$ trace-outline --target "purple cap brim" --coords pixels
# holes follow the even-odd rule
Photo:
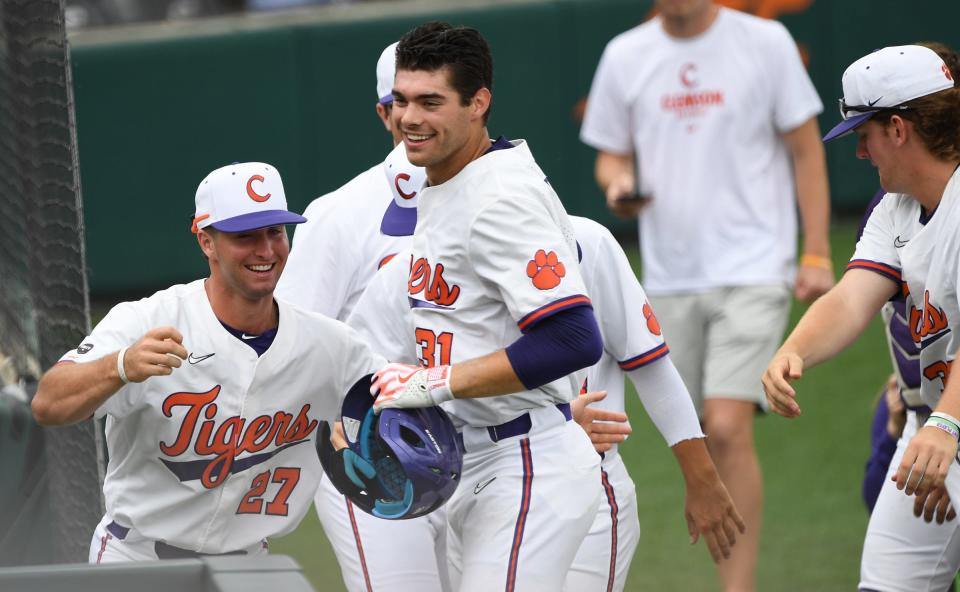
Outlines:
[[[234,217],[211,224],[216,230],[229,233],[245,232],[276,225],[295,224],[300,224],[308,221],[303,216],[284,210],[269,210],[267,211],[255,212]]]
[[[383,234],[390,236],[395,236],[400,237],[413,235],[417,221],[417,207],[406,208],[398,206],[396,201],[391,201],[384,214],[381,223],[380,229]]]
[[[390,104],[393,102],[394,98],[392,94],[390,94],[382,97],[378,100],[379,104],[386,105],[386,104]]]
[[[823,138],[823,142],[827,142],[846,135],[853,131],[854,129],[874,116],[876,111],[859,114],[844,120],[829,131]]]

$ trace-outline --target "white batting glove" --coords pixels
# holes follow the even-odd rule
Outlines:
[[[447,365],[429,368],[397,363],[390,363],[374,374],[370,391],[372,395],[378,395],[374,403],[374,412],[378,413],[385,408],[415,408],[435,406],[454,398],[450,387],[451,367]]]

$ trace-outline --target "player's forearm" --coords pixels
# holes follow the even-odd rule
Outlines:
[[[648,415],[669,446],[673,446],[679,442],[694,438],[702,438],[703,434],[693,402],[678,372],[668,356],[650,364],[627,372]]]
[[[113,353],[91,363],[67,363],[54,366],[42,377],[36,394],[31,404],[34,417],[39,424],[48,426],[67,425],[87,419],[111,396],[124,386],[118,375],[116,363],[117,354]]]
[[[850,270],[835,287],[811,305],[779,351],[794,353],[803,359],[805,369],[835,356],[852,343],[864,330],[883,304],[894,292],[892,283],[872,272],[860,270]]]
[[[526,389],[514,370],[508,358],[505,350],[499,350],[491,354],[456,364],[452,368],[450,383],[450,389],[456,399],[489,397],[524,391]]]
[[[625,179],[629,181],[629,185],[635,188],[635,177],[633,159],[633,155],[622,155],[601,151],[597,155],[595,166],[595,176],[598,186],[605,192],[610,185],[615,181]]]
[[[803,232],[803,254],[830,258],[829,229],[830,200],[824,149],[819,137],[819,130],[814,117],[796,129],[786,135],[792,156],[798,204]]]
[[[671,447],[685,480],[687,489],[709,483],[714,483],[720,479],[714,464],[705,445],[705,439],[701,437],[681,441]]]

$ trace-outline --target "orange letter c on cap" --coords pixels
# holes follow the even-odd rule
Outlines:
[[[399,173],[395,178],[395,187],[397,191],[402,198],[407,200],[411,199],[417,195],[417,191],[413,191],[412,193],[408,193],[403,190],[400,185],[400,180],[407,181],[411,179],[410,175],[405,173]]]
[[[257,181],[264,182],[264,177],[260,175],[251,176],[246,185],[248,196],[253,200],[257,202],[266,202],[271,196],[270,192],[263,196],[259,194],[253,189],[252,182]]]

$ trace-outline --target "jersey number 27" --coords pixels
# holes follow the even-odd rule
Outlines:
[[[264,508],[264,502],[262,498],[270,482],[281,484],[275,498],[266,504],[265,513],[269,515],[287,516],[288,512],[287,500],[296,486],[300,478],[300,468],[290,467],[278,467],[273,470],[271,480],[271,470],[259,474],[254,477],[250,489],[244,496],[237,509],[236,514],[260,514]]]

